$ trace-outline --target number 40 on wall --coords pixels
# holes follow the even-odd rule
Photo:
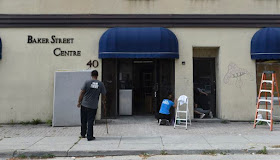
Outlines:
[[[89,68],[94,67],[92,68],[96,68],[100,65],[99,64],[98,60],[91,60],[85,65],[89,66]]]

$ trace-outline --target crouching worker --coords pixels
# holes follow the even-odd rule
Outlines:
[[[172,118],[170,112],[170,108],[173,107],[175,108],[177,104],[176,100],[175,98],[175,103],[171,100],[173,100],[173,96],[172,94],[168,94],[168,98],[163,100],[161,105],[160,110],[157,117],[158,121],[158,122],[161,126],[163,124],[168,124],[170,123]],[[168,123],[167,121],[168,119]]]

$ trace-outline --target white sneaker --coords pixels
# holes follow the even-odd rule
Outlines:
[[[206,114],[202,114],[200,117],[200,119],[203,119],[205,115]]]
[[[212,120],[213,117],[213,113],[210,111],[209,115]]]

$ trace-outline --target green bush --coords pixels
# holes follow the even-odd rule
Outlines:
[[[259,154],[267,154],[267,150],[265,145],[263,149],[264,150],[260,150],[255,153]]]

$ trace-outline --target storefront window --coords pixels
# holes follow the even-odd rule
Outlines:
[[[120,60],[119,77],[119,89],[132,89],[132,60],[126,59],[124,60]]]
[[[263,71],[275,71],[276,75],[277,82],[278,86],[278,91],[280,91],[280,61],[272,61],[260,62],[261,61],[257,62],[257,88],[259,93],[260,84],[262,76]],[[274,100],[277,101],[278,101],[278,96],[276,88],[276,86],[275,85],[274,92]],[[267,74],[267,75],[266,79],[271,80],[271,75]],[[267,89],[271,89],[271,84],[267,84]],[[260,95],[263,97],[264,97],[264,94]],[[268,94],[268,97],[270,97],[270,94]]]

